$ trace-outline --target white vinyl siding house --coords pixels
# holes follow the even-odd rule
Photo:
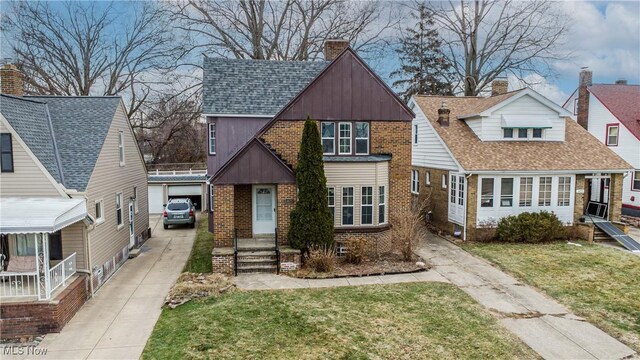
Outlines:
[[[412,122],[413,128],[417,130],[418,143],[413,145],[412,150],[412,165],[419,167],[443,169],[456,171],[460,169],[450,152],[449,152],[441,139],[437,134],[432,125],[427,119],[425,115],[420,108],[416,106],[414,111],[416,115]]]

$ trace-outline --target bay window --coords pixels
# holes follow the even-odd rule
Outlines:
[[[351,123],[339,123],[339,154],[346,154],[348,155],[352,153],[351,148],[351,139],[352,135],[351,134]]]
[[[373,224],[373,187],[361,187],[361,225],[368,225]]]
[[[331,155],[335,154],[335,123],[331,122],[321,122],[321,133],[323,150],[323,154]]]
[[[385,223],[385,211],[386,203],[385,190],[385,186],[379,186],[379,192],[378,213],[379,217],[378,221],[380,225],[381,224]]]
[[[355,153],[358,155],[369,155],[369,123],[365,122],[355,122]]]
[[[328,206],[330,210],[332,217],[332,222],[334,218],[335,220],[335,188],[331,187],[327,188],[327,196]]]

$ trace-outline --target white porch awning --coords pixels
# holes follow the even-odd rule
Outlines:
[[[10,234],[23,233],[52,233],[83,219],[87,216],[86,200],[82,199],[54,198],[26,198],[10,197],[8,198],[0,198],[0,233]]]
[[[502,115],[502,128],[534,128],[543,129],[552,128],[551,120],[547,119],[536,119],[532,121],[531,117],[529,116],[524,117],[515,115]]]

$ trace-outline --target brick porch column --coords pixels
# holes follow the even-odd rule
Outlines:
[[[234,185],[214,185],[214,205],[213,209],[214,248],[223,247],[233,247],[235,221],[234,190]]]

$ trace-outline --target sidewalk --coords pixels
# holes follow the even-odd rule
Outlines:
[[[635,354],[633,350],[571,312],[562,305],[542,294],[535,289],[523,284],[481,259],[475,257],[449,242],[434,235],[429,235],[428,242],[419,249],[418,254],[430,262],[434,270],[459,287],[499,318],[500,322],[545,359],[622,359]]]
[[[179,275],[190,253],[195,236],[195,229],[177,229],[163,230],[159,215],[149,219],[153,237],[146,243],[139,257],[127,261],[106,284],[101,287],[93,298],[89,300],[63,329],[60,333],[47,334],[43,341],[38,345],[38,349],[46,349],[46,356],[20,357],[22,359],[139,359],[146,343],[160,315],[164,298]],[[15,359],[16,357],[1,356],[5,359]]]

